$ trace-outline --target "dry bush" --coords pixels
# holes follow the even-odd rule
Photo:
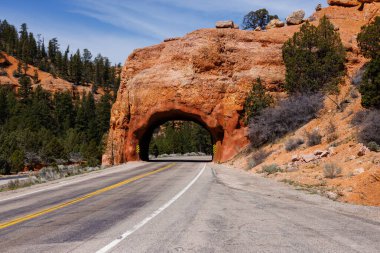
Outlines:
[[[307,144],[309,147],[314,146],[320,144],[321,144],[322,138],[318,130],[313,130],[313,131],[309,133],[310,132],[305,132],[307,140]]]
[[[262,168],[261,172],[264,173],[268,174],[268,175],[284,171],[276,164],[272,164],[270,165],[266,165],[262,166]]]
[[[330,143],[338,139],[338,134],[336,132],[337,128],[335,124],[331,121],[330,121],[326,129],[327,137],[327,139],[326,139],[328,143]]]
[[[248,165],[250,168],[248,169],[250,169],[264,162],[267,157],[272,153],[267,151],[266,151],[259,149],[261,150],[257,150],[254,152],[252,154],[248,161]]]
[[[351,122],[354,125],[359,127],[358,137],[359,141],[364,142],[362,143],[369,144],[370,142],[374,142],[378,144],[380,143],[380,110],[374,110],[370,111],[363,111],[356,113]]]
[[[317,116],[318,111],[323,107],[323,96],[318,94],[314,95],[298,95],[290,97],[287,99],[279,102],[277,106],[264,109],[259,116],[253,118],[249,125],[249,135],[251,143],[253,147],[259,147],[267,143],[273,142],[287,134],[299,128]]]
[[[301,145],[304,144],[304,140],[300,138],[293,138],[289,139],[285,144],[285,148],[287,152],[292,151],[296,149]]]
[[[324,165],[324,177],[327,178],[334,178],[338,177],[341,173],[342,172],[341,168],[337,166],[338,165],[331,163],[329,163]]]

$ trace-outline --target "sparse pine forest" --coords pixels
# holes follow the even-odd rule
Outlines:
[[[43,71],[50,72],[53,76],[62,78],[77,85],[86,85],[93,84],[93,91],[96,91],[97,87],[101,87],[107,90],[117,91],[120,81],[120,77],[119,72],[121,64],[112,65],[108,58],[98,54],[95,58],[87,48],[82,51],[78,49],[73,54],[70,50],[69,46],[62,50],[56,37],[47,41],[40,35],[35,36],[32,32],[29,32],[27,24],[22,24],[19,31],[14,25],[9,24],[6,20],[0,21],[0,51],[3,51],[19,59],[21,63],[17,71],[12,74],[16,77],[20,77],[25,71],[27,64],[33,65]]]

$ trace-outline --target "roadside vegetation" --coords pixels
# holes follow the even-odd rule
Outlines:
[[[373,151],[380,151],[380,74],[380,17],[376,17],[373,23],[363,27],[358,35],[358,43],[362,54],[370,60],[366,67],[359,89],[362,99],[362,106],[367,109],[358,113],[354,116],[352,123],[359,127],[358,139],[369,147]]]
[[[76,165],[59,165],[57,166],[51,166],[45,167],[38,171],[29,173],[28,178],[10,180],[7,184],[0,186],[0,191],[15,190],[21,188],[28,187],[36,184],[40,184],[60,179],[82,174],[100,170],[100,167],[84,167]]]
[[[324,98],[330,94],[339,92],[339,84],[345,72],[345,51],[338,33],[334,31],[334,27],[330,21],[324,16],[317,27],[312,25],[308,22],[302,25],[300,31],[294,34],[294,36],[285,43],[283,47],[283,57],[286,68],[286,83],[284,88],[288,95],[287,98],[274,102],[270,98],[270,94],[257,96],[253,100],[251,96],[259,83],[254,84],[251,92],[248,96],[245,104],[244,113],[246,119],[249,123],[249,135],[253,148],[259,148],[266,144],[272,143],[278,139],[283,137],[301,127],[317,116],[319,110],[323,108]],[[307,133],[307,144],[311,146],[319,144],[321,140],[320,134],[316,132]],[[292,150],[301,145],[300,141],[293,141],[287,145],[287,150]],[[261,89],[259,94],[266,94],[264,88]],[[264,87],[260,82],[261,87]]]
[[[92,93],[82,94],[82,98],[73,96],[69,92],[52,94],[38,86],[33,92],[30,86],[29,76],[22,76],[20,86],[17,93],[10,87],[4,86],[0,87],[0,174],[16,173],[25,170],[39,168],[49,165],[83,163],[92,166],[99,164],[102,152],[103,142],[109,127],[110,111],[112,99],[110,95],[106,94],[96,103]]]

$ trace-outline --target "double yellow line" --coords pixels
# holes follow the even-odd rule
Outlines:
[[[37,212],[20,217],[4,223],[0,223],[0,230],[17,224],[26,221],[36,218],[45,214],[50,213],[54,211],[74,204],[90,198],[103,193],[125,185],[143,178],[163,171],[171,167],[176,163],[173,163],[168,165],[150,172],[145,173],[125,180],[107,187],[100,189],[85,195],[57,205]]]

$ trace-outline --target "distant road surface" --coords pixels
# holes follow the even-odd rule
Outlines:
[[[285,185],[244,172],[205,162],[161,161],[152,163],[131,163],[104,170],[12,192],[0,192],[0,252],[128,252],[263,252],[380,252],[380,208],[356,206],[334,202],[316,195],[312,195],[294,190]]]

